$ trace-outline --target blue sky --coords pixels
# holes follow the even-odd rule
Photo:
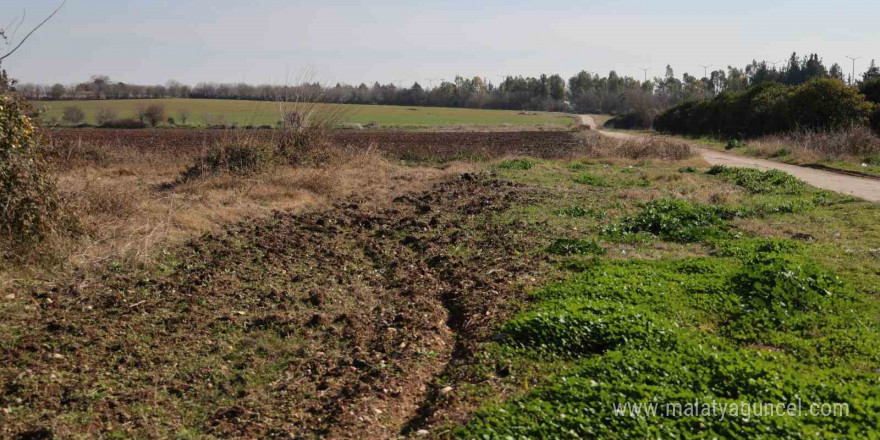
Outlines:
[[[840,62],[847,74],[852,67],[845,55],[862,56],[856,69],[863,72],[871,58],[880,59],[880,1],[766,1],[744,0],[720,2],[673,0],[659,2],[613,1],[452,0],[431,2],[411,0],[334,1],[130,0],[70,0],[68,6],[4,65],[13,76],[29,82],[73,83],[101,73],[119,81],[154,84],[173,79],[192,84],[201,81],[268,83],[282,83],[309,69],[325,82],[426,82],[431,79],[481,75],[497,83],[499,75],[557,73],[567,77],[581,70],[619,73],[642,77],[642,66],[659,76],[670,63],[679,77],[684,72],[703,75],[699,64],[742,66],[753,59],[781,60],[792,53],[817,52],[827,63]],[[34,24],[57,4],[56,0],[4,0],[0,21],[4,25],[26,10],[28,24]]]

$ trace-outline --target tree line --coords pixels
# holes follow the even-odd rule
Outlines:
[[[583,71],[567,80],[557,74],[534,77],[508,76],[497,84],[478,76],[471,78],[458,76],[452,81],[444,81],[427,86],[417,82],[409,86],[378,83],[353,85],[338,83],[333,85],[316,82],[293,85],[255,85],[243,83],[201,83],[191,86],[173,80],[161,85],[138,85],[115,81],[104,75],[94,75],[87,81],[71,85],[18,84],[16,92],[31,100],[188,98],[244,100],[305,100],[338,103],[454,107],[620,114],[629,112],[654,113],[683,102],[711,98],[723,92],[734,92],[765,83],[778,83],[795,87],[815,78],[833,78],[855,82],[855,78],[847,78],[838,63],[827,68],[816,53],[801,57],[794,52],[786,63],[753,62],[741,68],[731,66],[709,72],[702,79],[686,73],[678,79],[670,65],[666,67],[664,75],[643,81],[611,71],[605,76]],[[862,74],[862,82],[880,76],[880,71],[873,61],[867,71]]]

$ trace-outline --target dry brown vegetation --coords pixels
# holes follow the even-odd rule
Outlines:
[[[218,172],[191,179],[181,179],[181,173],[194,164],[203,162],[205,153],[211,149],[206,142],[203,147],[180,151],[161,143],[152,148],[129,144],[119,137],[115,142],[103,144],[64,141],[44,142],[44,153],[51,159],[66,210],[78,222],[78,235],[57,236],[25,255],[18,251],[15,259],[4,259],[0,281],[4,288],[21,279],[57,276],[60,267],[77,270],[98,270],[110,266],[149,264],[158,255],[189,238],[245,218],[266,216],[275,210],[300,210],[325,205],[328,201],[359,191],[368,191],[379,197],[392,190],[395,183],[404,182],[411,186],[455,170],[462,171],[465,166],[457,166],[445,171],[435,169],[404,167],[384,159],[373,150],[343,150],[335,147],[325,148],[321,165],[295,166],[278,162],[259,173],[242,174]],[[228,132],[226,144],[254,145],[256,141],[247,139],[242,133]]]
[[[587,156],[594,157],[614,158],[640,160],[647,159],[676,160],[683,160],[695,156],[689,144],[657,136],[653,136],[645,138],[629,138],[625,139],[613,138],[591,131],[583,131],[576,136],[582,149],[581,153]]]
[[[811,163],[821,159],[841,160],[860,163],[869,157],[880,155],[880,139],[867,127],[857,126],[845,130],[828,132],[802,131],[779,135],[768,136],[748,142],[748,147],[752,154],[763,157],[785,157],[798,163]]]

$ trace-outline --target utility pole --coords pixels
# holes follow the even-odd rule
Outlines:
[[[846,57],[852,61],[852,74],[850,80],[850,85],[854,85],[855,64],[856,60],[861,59],[861,57],[857,57],[855,58],[848,56]]]
[[[699,66],[704,68],[704,78],[708,78],[707,71],[708,68],[713,67],[713,65],[699,65]]]
[[[644,83],[647,83],[647,72],[652,69],[650,68],[640,68],[638,69],[643,70],[644,74]]]
[[[765,62],[773,65],[773,69],[776,70],[776,65],[781,62],[783,61],[781,60],[779,61],[773,61]]]

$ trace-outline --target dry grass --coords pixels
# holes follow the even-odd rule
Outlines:
[[[811,163],[823,159],[841,160],[859,162],[868,157],[880,155],[880,139],[867,127],[857,126],[846,130],[834,132],[814,132],[806,131],[770,136],[751,141],[747,144],[751,154],[762,157],[785,157],[798,163]]]
[[[693,157],[694,153],[689,145],[662,137],[650,136],[652,137],[620,139],[608,137],[592,131],[585,131],[576,135],[584,155],[592,157],[630,159],[635,160],[654,159],[679,161]]]
[[[298,167],[282,164],[257,174],[214,173],[185,181],[179,179],[181,172],[200,158],[197,154],[176,155],[172,149],[148,153],[121,145],[107,146],[73,145],[69,144],[48,148],[47,153],[53,160],[61,192],[67,211],[78,221],[80,233],[74,237],[56,237],[17,262],[6,261],[0,265],[0,290],[13,286],[20,279],[52,280],[79,271],[92,271],[119,265],[140,266],[153,264],[162,253],[192,237],[247,218],[265,216],[276,210],[298,211],[326,206],[333,200],[357,193],[369,194],[375,201],[391,195],[398,185],[412,189],[449,173],[463,171],[464,164],[444,170],[404,167],[385,160],[374,151],[335,152],[323,166]]]

